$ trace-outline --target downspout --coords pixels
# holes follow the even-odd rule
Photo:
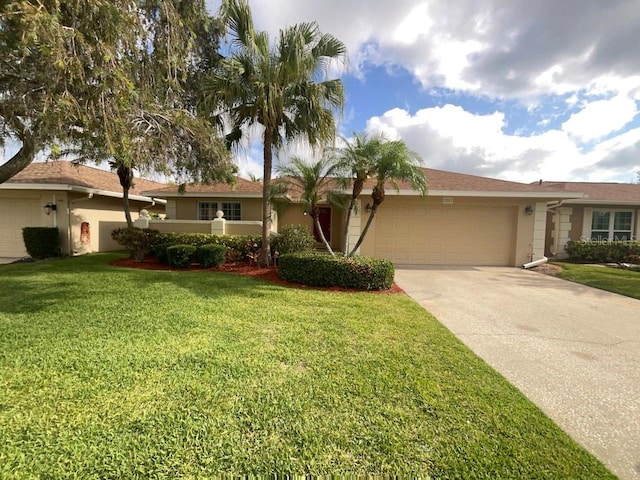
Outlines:
[[[554,204],[547,205],[547,210],[548,212],[552,212],[554,216],[558,214],[559,213],[555,210],[560,207],[564,204],[566,200],[562,200]],[[554,245],[553,255],[558,255],[559,245],[559,236],[558,232],[557,232],[553,240]]]
[[[87,196],[79,199],[71,200],[68,203],[68,243],[69,255],[72,256],[74,255],[73,250],[72,227],[71,218],[71,213],[75,204],[85,201],[87,201],[93,198],[94,194],[93,192],[87,194]]]

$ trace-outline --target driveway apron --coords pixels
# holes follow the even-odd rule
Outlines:
[[[522,269],[495,267],[397,267],[396,282],[416,301],[432,314],[478,355],[503,375],[579,443],[601,460],[610,470],[623,479],[640,479],[640,301]]]

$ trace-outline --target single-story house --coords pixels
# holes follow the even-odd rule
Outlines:
[[[429,187],[428,197],[423,198],[407,184],[400,183],[398,192],[389,185],[386,196],[360,249],[360,254],[393,260],[398,265],[506,265],[517,266],[544,257],[547,234],[547,208],[569,199],[582,199],[585,195],[579,190],[555,189],[553,185],[527,184],[424,168]],[[183,222],[180,228],[193,229],[200,223],[203,231],[212,231],[211,222],[219,209],[230,222],[260,222],[262,183],[240,179],[232,186],[221,184],[188,186],[183,194],[176,186],[142,192],[148,196],[166,198],[167,218]],[[324,232],[334,249],[343,251],[355,243],[369,215],[368,204],[373,183],[369,180],[360,198],[360,206],[353,216],[345,245],[345,211],[324,205],[319,218]],[[293,224],[304,224],[312,227],[310,218],[303,210],[302,206],[295,201],[274,216],[273,230],[278,231],[278,225]],[[350,193],[345,190],[345,204]]]
[[[567,198],[549,206],[546,234],[545,253],[549,256],[562,258],[565,254],[564,247],[568,241],[591,240],[595,241],[612,240],[637,240],[640,236],[640,184],[624,183],[569,182],[537,182],[541,187],[562,192],[577,191],[585,194],[583,198]]]
[[[22,171],[0,186],[0,257],[22,257],[27,255],[22,236],[22,228],[29,226],[57,227],[60,233],[63,253],[72,255],[101,251],[117,250],[123,248],[111,239],[111,233],[115,228],[126,226],[122,200],[123,194],[117,175],[100,169],[81,165],[77,166],[67,161],[53,161],[44,163],[32,163]],[[130,192],[129,200],[133,218],[137,218],[140,211],[144,209],[164,214],[164,200],[151,198],[140,193],[144,190],[157,189],[165,184],[138,178]]]

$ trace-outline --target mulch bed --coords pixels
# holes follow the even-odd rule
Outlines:
[[[277,271],[277,267],[260,267],[254,264],[225,264],[218,268],[204,268],[197,264],[192,264],[189,269],[176,269],[160,263],[159,264],[154,257],[150,257],[140,262],[130,258],[118,259],[111,262],[111,265],[122,267],[152,270],[223,272],[253,277],[262,280],[278,285],[303,289],[327,291],[352,292],[364,292],[361,290],[347,289],[339,287],[316,287],[289,282],[279,277]],[[368,293],[381,294],[392,294],[405,293],[402,289],[394,283],[390,289],[378,291],[368,291]]]

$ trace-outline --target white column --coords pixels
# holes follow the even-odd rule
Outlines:
[[[533,261],[538,260],[544,257],[544,253],[546,230],[546,221],[547,209],[546,202],[538,202],[535,204],[534,217],[534,226],[532,250]]]
[[[216,217],[211,223],[211,233],[215,235],[225,235],[225,225],[226,221],[223,217],[223,213],[220,209],[216,213]]]
[[[572,207],[560,207],[556,210],[556,214],[554,217],[555,224],[554,229],[554,243],[556,247],[555,256],[560,259],[567,258],[567,254],[565,249],[567,242],[571,240],[570,235],[572,225],[571,221]]]

